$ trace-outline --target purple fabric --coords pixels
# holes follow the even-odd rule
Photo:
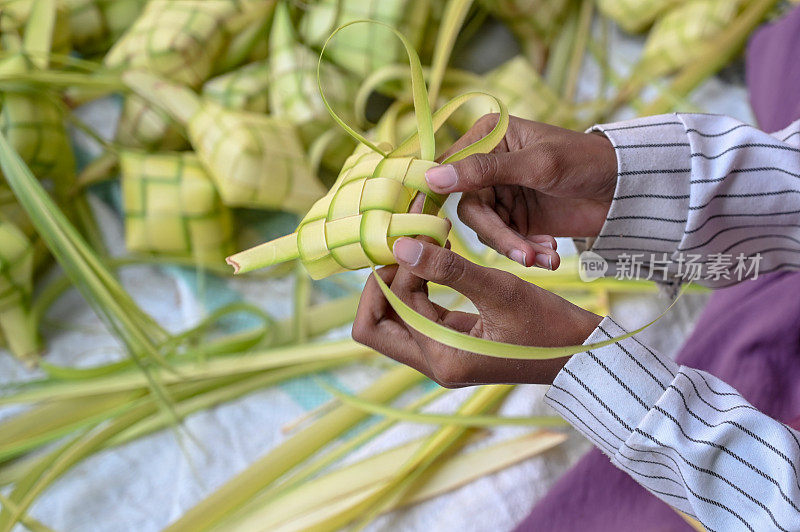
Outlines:
[[[767,415],[800,428],[800,314],[800,273],[780,272],[715,292],[711,298],[692,334],[677,357],[679,363],[709,372],[736,388],[747,400]],[[691,531],[691,527],[670,507],[649,493],[621,470],[612,465],[606,456],[595,448],[564,475],[518,527],[518,532],[547,531]],[[760,126],[767,131],[782,129],[800,116],[800,62],[795,59],[800,50],[800,7],[780,21],[762,28],[752,37],[747,54],[747,78],[752,106]]]
[[[767,131],[775,131],[785,128],[800,115],[800,62],[797,58],[800,47],[800,8],[795,8],[790,14],[774,23],[760,28],[752,37],[748,47],[746,77],[750,93],[750,102],[761,128]]]

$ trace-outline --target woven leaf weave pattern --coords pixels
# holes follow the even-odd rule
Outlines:
[[[16,227],[12,224],[7,222],[0,222],[0,261],[0,312],[4,312],[10,308],[16,307],[29,300],[32,290],[33,260],[33,249],[25,235]]]
[[[435,194],[427,187],[424,176],[426,170],[437,164],[410,157],[385,158],[361,145],[346,162],[333,188],[313,206],[301,222],[297,231],[297,245],[302,262],[312,277],[321,278],[341,271],[357,269],[373,265],[394,263],[391,246],[397,237],[419,234],[419,224],[413,224],[423,216],[429,221],[429,236],[443,244],[449,229],[448,221],[434,216],[445,197]],[[433,205],[428,214],[408,214],[409,206],[418,192],[427,194]]]
[[[202,263],[216,263],[227,255],[232,247],[232,220],[230,211],[222,202],[210,177],[195,154],[190,152],[149,154],[138,152],[123,152],[121,157],[123,204],[125,214],[126,246],[133,251],[164,254],[194,259]]]

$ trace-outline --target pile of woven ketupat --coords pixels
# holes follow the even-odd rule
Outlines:
[[[705,79],[727,64],[756,25],[779,11],[776,0],[500,0],[494,1],[366,0],[4,0],[0,6],[0,161],[5,178],[0,187],[0,329],[10,352],[42,372],[28,383],[9,385],[0,403],[33,406],[0,424],[0,484],[13,488],[0,499],[0,531],[42,525],[27,512],[42,492],[72,466],[96,452],[180,423],[187,415],[285,380],[371,359],[374,353],[348,340],[321,343],[319,336],[352,320],[358,293],[309,306],[312,287],[303,271],[274,265],[297,258],[314,278],[391,262],[391,241],[401,235],[427,234],[444,244],[449,228],[439,213],[444,199],[429,192],[422,177],[437,155],[481,116],[491,110],[577,129],[601,120],[628,104],[645,113],[666,112]],[[266,529],[332,528],[443,492],[557,444],[564,436],[540,430],[461,464],[452,451],[476,435],[475,427],[503,424],[503,418],[492,415],[512,388],[482,389],[462,404],[449,425],[416,411],[445,392],[437,390],[403,412],[386,405],[423,379],[409,370],[394,367],[359,398],[340,396],[310,425],[180,519],[174,529],[259,526]],[[298,231],[268,245],[248,268],[273,266],[265,275],[296,277],[295,313],[280,320],[265,306],[236,302],[212,312],[199,326],[171,334],[140,309],[116,278],[116,269],[135,263],[168,263],[224,276],[226,257],[263,239],[248,223],[278,211],[297,215]],[[47,365],[39,323],[51,304],[71,285],[80,291],[124,347],[128,359],[87,369]],[[339,483],[316,474],[403,418],[437,425],[434,434],[340,474]],[[487,25],[503,25],[518,40],[518,50],[487,73],[449,67],[450,52],[469,48]],[[523,273],[579,304],[600,310],[617,282],[581,285],[571,271],[547,275]],[[110,258],[87,198],[108,195],[124,221],[127,258]],[[625,75],[612,72],[604,38],[614,24],[629,32],[648,32],[642,54]],[[80,119],[83,106],[111,96],[122,110],[113,137],[104,139]],[[329,455],[315,454],[371,414],[385,417]],[[580,99],[576,84],[587,64],[602,73],[596,99]],[[73,149],[74,130],[92,138],[100,153],[90,160]],[[250,314],[259,325],[242,331],[224,331],[224,322],[234,314]],[[471,258],[502,268],[515,268],[497,255],[471,253]],[[422,214],[407,212],[419,192],[429,199]],[[427,87],[412,84],[415,61],[430,66],[417,72]],[[514,424],[559,424],[559,420],[529,418]],[[452,244],[468,254],[458,234],[449,234]],[[658,80],[655,99],[639,101]],[[333,486],[352,485],[343,496]],[[426,118],[436,130],[420,130]],[[462,98],[464,93],[495,98]],[[436,477],[436,467],[452,467]]]

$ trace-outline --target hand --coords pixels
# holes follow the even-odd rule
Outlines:
[[[557,269],[559,262],[554,236],[589,237],[598,235],[606,218],[613,196],[617,179],[617,164],[615,152],[609,140],[604,135],[580,133],[511,116],[506,136],[492,153],[473,155],[457,162],[429,169],[425,177],[431,189],[440,193],[463,192],[458,208],[459,218],[476,232],[483,243],[525,266],[537,265],[549,269]],[[486,115],[452,146],[442,158],[486,135],[497,124],[497,115]]]
[[[582,309],[555,295],[504,271],[476,265],[449,250],[423,239],[399,238],[394,245],[394,255],[399,265],[383,267],[376,272],[404,302],[423,315],[443,325],[472,336],[513,344],[550,347],[582,344],[599,323],[602,317]],[[459,387],[478,384],[513,383],[550,384],[569,357],[541,361],[503,359],[479,355],[448,347],[412,329],[396,315],[382,293],[375,279],[371,275],[362,294],[352,331],[355,340],[419,371],[445,387]],[[430,301],[427,289],[427,281],[449,286],[470,299],[480,314],[448,310]]]

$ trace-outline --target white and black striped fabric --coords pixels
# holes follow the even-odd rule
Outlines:
[[[714,376],[676,363],[632,337],[619,343],[571,357],[554,382],[544,399],[631,476],[660,499],[697,519],[710,531],[759,530],[800,531],[800,434],[755,409],[734,389]],[[614,261],[623,253],[668,254],[671,283],[679,283],[676,258],[685,250],[708,257],[714,254],[761,254],[759,273],[800,267],[800,121],[771,135],[728,117],[696,114],[671,114],[597,126],[613,143],[618,159],[619,180],[608,218],[599,236],[587,245],[611,263],[608,275],[614,275]],[[585,343],[596,343],[626,332],[607,316]],[[715,288],[733,283],[735,279],[701,279],[697,281]]]

